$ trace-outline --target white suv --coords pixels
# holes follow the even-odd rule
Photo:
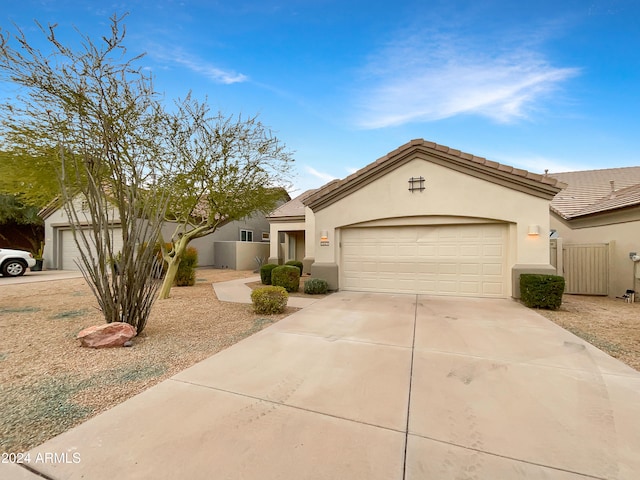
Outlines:
[[[0,248],[0,273],[5,276],[10,276],[15,277],[23,275],[28,267],[33,267],[36,263],[36,261],[31,253],[26,251]]]

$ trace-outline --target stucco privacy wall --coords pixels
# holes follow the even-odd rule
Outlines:
[[[549,266],[549,200],[537,197],[430,162],[425,154],[415,154],[412,159],[388,172],[383,176],[365,185],[339,200],[315,212],[315,225],[313,241],[315,262],[319,264],[334,264],[340,266],[340,228],[371,222],[370,226],[399,225],[428,225],[466,223],[491,223],[500,222],[508,224],[507,254],[507,267],[509,271],[517,265]],[[409,192],[409,178],[421,176],[425,178],[425,191]],[[320,236],[323,231],[327,232],[330,246],[320,246]],[[538,225],[540,234],[536,236],[528,235],[529,225]],[[507,297],[512,294],[512,286],[508,285]]]
[[[564,244],[610,243],[610,253],[609,296],[621,296],[629,288],[640,292],[640,280],[634,278],[634,263],[629,257],[629,252],[636,252],[640,254],[640,209],[634,209],[633,211],[613,213],[590,218],[572,220],[569,225],[566,221],[562,220],[555,214],[551,215],[551,227],[557,231]],[[637,268],[640,270],[640,264]]]

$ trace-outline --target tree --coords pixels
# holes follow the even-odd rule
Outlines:
[[[164,114],[150,80],[136,65],[140,56],[129,57],[123,43],[125,33],[121,19],[114,16],[111,20],[111,31],[97,45],[87,36],[81,36],[81,47],[74,50],[58,41],[54,26],[38,26],[48,41],[51,52],[46,55],[31,45],[21,30],[13,37],[0,29],[0,78],[21,87],[20,95],[4,104],[0,135],[3,152],[24,152],[23,158],[52,158],[50,173],[58,178],[61,202],[70,218],[74,237],[81,251],[80,268],[95,296],[107,322],[123,321],[135,326],[139,334],[144,328],[159,286],[156,261],[153,249],[158,240],[166,203],[152,180],[156,165],[164,160],[165,147],[157,127],[164,124]],[[114,251],[111,226],[120,222],[124,248],[118,252]]]
[[[26,151],[21,151],[14,147],[11,151],[0,151],[0,194],[12,195],[24,205],[33,206],[38,210],[44,207],[60,195],[60,186],[57,176],[50,173],[61,169],[60,165],[56,163],[58,156],[55,151],[45,152],[37,157]]]
[[[174,160],[169,169],[165,168],[159,173],[158,183],[164,187],[170,198],[165,220],[178,223],[170,240],[171,249],[162,253],[169,266],[159,294],[160,298],[168,298],[181,258],[192,240],[214,233],[218,227],[228,222],[241,219],[258,212],[269,213],[285,195],[288,176],[293,159],[283,144],[256,118],[226,117],[222,114],[212,115],[206,102],[198,102],[189,96],[179,103],[167,126],[168,130],[166,134],[171,154]]]
[[[0,194],[0,245],[11,248],[27,249],[36,254],[41,253],[44,237],[44,227],[42,219],[38,215],[39,208],[33,206],[25,205],[13,195]]]

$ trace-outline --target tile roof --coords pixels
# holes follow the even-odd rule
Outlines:
[[[551,209],[564,218],[569,219],[613,210],[633,206],[640,205],[640,166],[570,172],[552,173],[548,175],[568,184],[565,188],[555,196],[551,203]]]
[[[437,159],[444,165],[472,174],[509,185],[525,185],[529,188],[531,193],[550,198],[565,186],[562,181],[544,174],[538,174],[499,163],[422,139],[414,139],[345,178],[341,180],[335,180],[325,185],[304,199],[303,203],[314,208],[325,202],[331,202],[331,198],[337,198],[350,188],[356,188],[368,178],[391,167],[411,153],[419,150]]]
[[[268,218],[297,217],[304,217],[305,213],[305,206],[302,202],[310,195],[317,191],[317,189],[311,189],[304,192],[298,196],[282,205],[269,214]]]

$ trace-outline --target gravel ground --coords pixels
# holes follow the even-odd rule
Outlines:
[[[283,315],[255,315],[250,305],[221,302],[217,300],[211,283],[253,276],[252,271],[240,272],[228,270],[198,269],[196,286],[172,288],[171,299],[156,301],[146,328],[134,341],[134,347],[98,350],[82,348],[75,338],[77,333],[88,326],[103,323],[96,301],[83,279],[78,279],[10,285],[0,283],[0,452],[23,452],[110,408],[273,323],[297,310],[289,306]]]
[[[640,371],[640,303],[627,303],[621,299],[593,296],[565,295],[560,309],[554,311],[546,310],[537,310],[540,314],[635,369]]]
[[[156,302],[145,331],[135,339],[133,348],[102,349],[98,350],[81,348],[75,337],[82,328],[103,322],[95,300],[83,279],[25,284],[0,284],[0,452],[24,452],[110,408],[294,312],[290,306],[283,315],[259,316],[253,313],[250,305],[218,302],[211,283],[254,276],[250,271],[238,272],[229,270],[199,269],[195,287],[174,288],[170,299]],[[621,300],[603,297],[565,296],[562,307],[556,311],[539,310],[539,313],[634,368],[640,370],[640,303],[628,304]]]

